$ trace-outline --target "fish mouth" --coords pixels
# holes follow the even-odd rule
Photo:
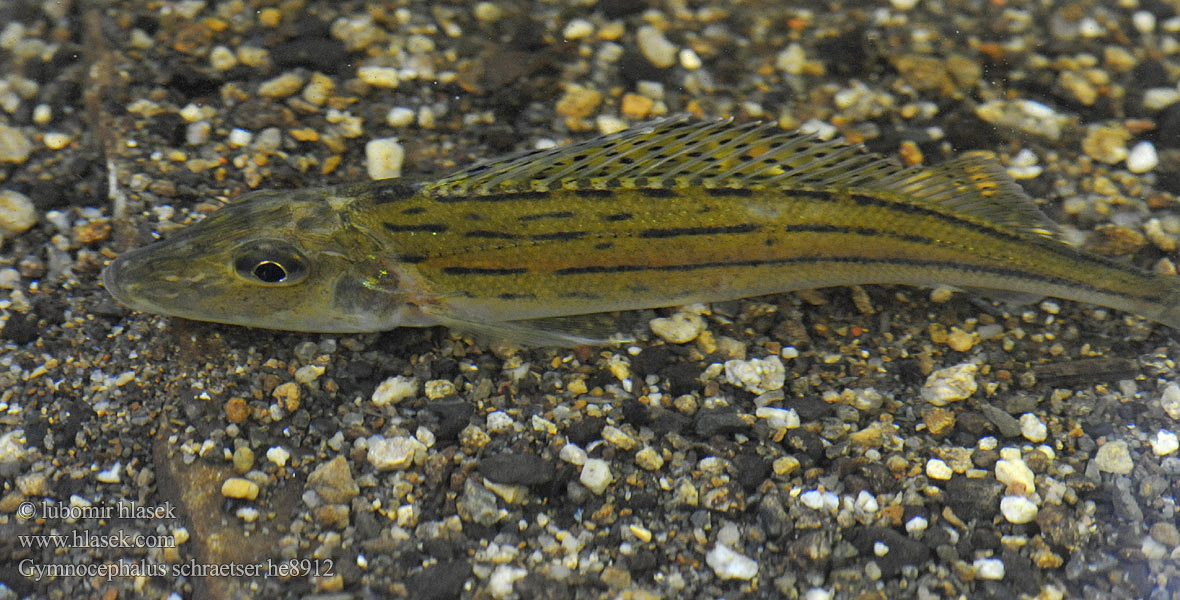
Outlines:
[[[119,303],[134,310],[149,312],[157,310],[153,303],[145,300],[138,289],[143,287],[137,283],[138,275],[142,273],[144,266],[143,261],[137,259],[145,254],[142,248],[123,253],[104,268],[101,278],[103,285],[109,294]]]

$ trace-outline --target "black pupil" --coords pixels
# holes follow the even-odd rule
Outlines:
[[[260,281],[267,283],[277,283],[283,281],[287,275],[286,271],[282,266],[277,263],[269,261],[264,261],[255,266],[253,273]]]

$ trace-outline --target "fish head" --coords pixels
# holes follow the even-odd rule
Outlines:
[[[365,230],[351,223],[349,205],[353,199],[326,190],[256,192],[220,208],[205,219],[176,233],[163,241],[123,253],[106,268],[103,274],[104,287],[121,303],[136,310],[196,320],[292,331],[345,333],[383,330],[397,326],[404,303],[399,301],[398,277],[375,262],[378,248]]]

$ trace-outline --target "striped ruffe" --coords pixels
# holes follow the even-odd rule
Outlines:
[[[120,302],[142,311],[255,327],[322,332],[360,332],[439,325],[536,344],[569,344],[593,341],[577,334],[547,328],[545,318],[736,299],[797,289],[854,284],[944,285],[1073,299],[1129,312],[1180,328],[1180,280],[1081,251],[1059,239],[1055,227],[994,161],[974,154],[934,167],[902,167],[850,145],[781,130],[774,125],[671,117],[579,143],[492,160],[435,180],[387,180],[327,188],[252,192],[163,241],[123,254],[104,271],[105,286]]]

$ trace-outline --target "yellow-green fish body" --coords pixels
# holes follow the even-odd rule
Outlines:
[[[675,117],[561,148],[532,152],[482,164],[432,182],[390,180],[324,189],[258,192],[245,196],[165,241],[121,255],[104,273],[105,287],[124,304],[143,311],[250,326],[306,331],[357,332],[439,324],[539,343],[575,343],[587,340],[532,327],[531,319],[735,299],[796,289],[855,284],[946,285],[1061,297],[1121,309],[1180,329],[1180,281],[1079,250],[1057,239],[1054,227],[994,161],[974,155],[936,167],[902,168],[857,148],[755,123],[695,122]]]

